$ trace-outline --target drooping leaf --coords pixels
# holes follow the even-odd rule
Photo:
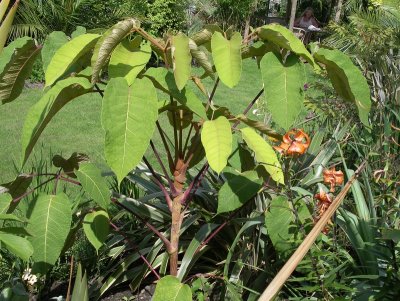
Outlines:
[[[54,84],[60,77],[64,75],[66,71],[70,68],[81,58],[87,54],[91,51],[96,42],[100,37],[100,35],[94,34],[83,34],[73,39],[59,48],[55,53],[50,62],[45,72],[45,78],[46,86],[50,86]]]
[[[4,103],[10,102],[19,96],[23,89],[25,80],[29,77],[32,70],[33,64],[40,51],[40,47],[37,47],[33,39],[25,37],[16,40],[11,43],[5,48],[3,50],[0,56],[0,100]]]
[[[7,211],[9,207],[12,200],[12,198],[10,194],[6,193],[1,193],[0,196],[0,214],[5,214]]]
[[[68,159],[64,159],[62,156],[58,155],[53,156],[52,161],[52,162],[54,166],[62,169],[64,173],[71,177],[76,178],[76,176],[74,172],[75,169],[79,169],[79,164],[82,162],[88,161],[89,160],[88,156],[82,153],[80,153],[74,152]]]
[[[71,204],[68,198],[63,192],[57,195],[39,195],[39,196],[33,208],[29,221],[27,229],[33,236],[28,238],[32,245],[34,250],[33,255],[34,264],[33,268],[34,272],[39,272],[43,274],[55,263],[58,258],[63,247],[71,226]]]
[[[257,162],[262,165],[271,176],[273,180],[279,183],[284,184],[284,177],[282,169],[276,154],[271,145],[270,145],[258,134],[254,130],[250,128],[243,128],[241,130],[243,138],[250,149],[254,151]]]
[[[140,36],[131,41],[125,40],[116,46],[111,56],[108,68],[110,78],[117,77],[125,77],[125,78],[130,86],[134,81],[139,72],[142,71],[148,62],[151,56],[151,46],[147,43],[140,45],[142,40]]]
[[[152,81],[155,87],[170,95],[174,98],[181,104],[205,120],[207,120],[207,116],[203,104],[193,91],[186,86],[181,92],[177,87],[174,78],[173,74],[165,68],[149,68],[144,75]]]
[[[241,174],[232,174],[222,186],[218,193],[218,208],[217,213],[229,212],[241,207],[243,204],[256,194],[261,187],[262,183],[262,179],[259,178],[256,171],[248,171]]]
[[[308,61],[308,62],[314,66],[316,66],[314,59],[305,47],[303,43],[287,28],[281,25],[277,24],[270,24],[258,28],[258,35],[260,39],[269,41],[277,45],[282,48],[289,50],[294,53],[302,57]]]
[[[103,244],[109,233],[109,217],[106,211],[98,211],[97,212],[93,212],[86,214],[83,223],[83,229],[87,238],[97,251]]]
[[[227,164],[228,158],[232,151],[232,136],[231,127],[229,121],[225,117],[221,116],[214,120],[204,122],[203,127],[201,134],[201,140],[205,150],[207,159],[211,168],[219,174]]]
[[[86,193],[102,208],[106,210],[110,201],[110,191],[107,184],[106,180],[102,177],[101,172],[93,163],[83,163],[79,165],[79,169],[75,171],[77,177]]]
[[[58,49],[59,49],[69,41],[68,37],[67,36],[64,32],[60,31],[54,31],[47,36],[45,41],[41,52],[42,64],[43,70],[47,70],[48,66],[49,65],[51,60]]]
[[[244,115],[240,114],[236,116],[236,118],[250,127],[251,127],[268,136],[277,140],[282,140],[282,135],[278,133],[266,125],[265,123],[258,121],[250,119]]]
[[[157,283],[155,292],[153,297],[153,301],[192,301],[192,293],[190,287],[186,284],[182,284],[179,279],[173,276],[166,276],[161,278]]]
[[[9,9],[5,18],[2,22],[0,28],[0,53],[1,53],[6,42],[8,37],[9,32],[11,28],[16,12],[20,1],[19,0],[14,2],[13,6]],[[2,4],[8,6],[8,1],[1,1],[5,3]]]
[[[343,99],[354,103],[357,107],[360,119],[365,126],[370,126],[368,118],[371,106],[371,101],[370,90],[367,81],[358,68],[354,65],[349,57],[337,49],[332,50],[324,48],[320,48],[314,55],[316,60],[324,64],[325,66],[332,84],[336,91]]]
[[[173,61],[173,68],[175,80],[177,86],[179,90],[182,90],[185,86],[187,82],[191,75],[191,64],[192,58],[191,53],[189,47],[189,39],[184,33],[180,33],[172,37],[171,46],[171,50]]]
[[[212,37],[211,42],[212,55],[215,66],[219,77],[224,84],[231,88],[237,85],[240,79],[241,75],[242,64],[241,51],[241,45],[242,39],[240,33],[235,33],[230,40],[225,39],[225,37],[220,32],[215,32]]]
[[[280,58],[274,52],[269,52],[261,59],[260,67],[264,84],[266,107],[271,114],[273,120],[287,131],[290,129],[303,107],[304,96],[302,91],[305,79],[304,78],[305,74],[302,63],[301,64],[297,56],[293,55],[287,57],[286,62],[283,64]]]
[[[89,299],[88,289],[87,276],[86,271],[82,276],[82,267],[80,263],[79,263],[76,275],[74,286],[71,297],[71,301],[88,301]]]
[[[140,27],[140,23],[136,20],[132,18],[119,22],[104,33],[98,41],[95,46],[92,58],[91,63],[93,70],[92,83],[96,83],[98,81],[101,71],[115,47],[135,28]]]
[[[148,146],[156,125],[156,121],[158,117],[158,106],[157,93],[150,80],[146,78],[136,79],[130,87],[124,78],[114,78],[108,83],[103,100],[102,115],[102,125],[106,132],[105,143],[105,157],[109,165],[116,175],[119,182],[140,162]]]
[[[71,100],[88,92],[91,91],[92,87],[91,83],[85,78],[81,77],[72,77],[60,81],[49,90],[45,94],[29,111],[25,120],[21,139],[23,155],[23,163],[25,163],[38,139],[46,126],[58,111]]]
[[[77,26],[75,30],[71,33],[71,38],[73,39],[81,35],[86,34],[86,28],[82,26]]]
[[[20,258],[25,261],[28,261],[31,256],[32,256],[33,252],[33,248],[31,243],[25,238],[11,234],[5,233],[0,232],[0,242],[2,242],[11,253],[14,254]]]
[[[223,34],[223,31],[218,25],[214,24],[206,24],[202,30],[194,34],[191,38],[198,46],[205,44],[210,44],[213,33],[217,31]],[[211,50],[209,46],[207,50]]]

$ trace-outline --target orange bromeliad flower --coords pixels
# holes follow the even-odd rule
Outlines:
[[[326,183],[330,184],[330,192],[334,192],[335,188],[336,185],[340,185],[343,184],[344,180],[344,175],[342,171],[336,171],[334,166],[332,168],[324,170],[323,173],[324,183]]]
[[[310,144],[310,139],[308,135],[301,129],[292,129],[292,130],[286,133],[283,137],[283,141],[280,146],[274,146],[275,150],[276,150],[280,153],[286,155],[301,155],[305,153],[308,148]]]

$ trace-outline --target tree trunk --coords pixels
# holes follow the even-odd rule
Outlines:
[[[338,3],[336,10],[335,18],[335,22],[338,23],[340,20],[341,13],[343,4],[343,0],[339,0]]]
[[[244,36],[244,40],[246,40],[249,34],[250,28],[250,13],[249,15],[246,19],[245,23]]]
[[[290,19],[289,24],[289,29],[292,30],[293,30],[295,18],[296,17],[297,1],[298,0],[292,0],[291,9]]]

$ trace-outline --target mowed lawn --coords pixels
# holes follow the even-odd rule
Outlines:
[[[74,152],[81,152],[89,155],[92,162],[104,164],[104,132],[101,126],[100,118],[102,97],[95,93],[90,93],[72,101],[63,108],[50,122],[42,134],[29,160],[22,171],[29,172],[31,167],[41,161],[51,162],[51,155],[60,154],[67,158]],[[20,170],[22,155],[20,140],[25,117],[29,110],[40,98],[44,93],[39,89],[25,89],[21,96],[11,103],[0,105],[0,183],[5,183],[14,179]],[[213,100],[216,105],[229,107],[232,113],[237,114],[241,113],[262,87],[261,75],[255,60],[250,59],[243,62],[241,82],[233,89],[228,89],[221,82]],[[204,81],[207,88],[211,91],[213,84],[211,78]],[[161,147],[161,140],[155,131],[154,142]],[[163,127],[169,126],[167,118],[162,118]],[[202,94],[197,93],[205,103],[206,99]],[[197,88],[193,84],[189,83],[196,92]],[[161,93],[159,97],[165,97]],[[154,158],[150,158],[153,163]]]

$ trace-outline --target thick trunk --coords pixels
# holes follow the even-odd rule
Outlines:
[[[341,13],[343,4],[343,0],[339,0],[338,3],[336,10],[335,19],[334,19],[337,24],[340,20]]]
[[[292,30],[293,30],[295,18],[296,17],[297,1],[298,0],[292,0],[291,9],[290,19],[289,24],[289,29]]]

